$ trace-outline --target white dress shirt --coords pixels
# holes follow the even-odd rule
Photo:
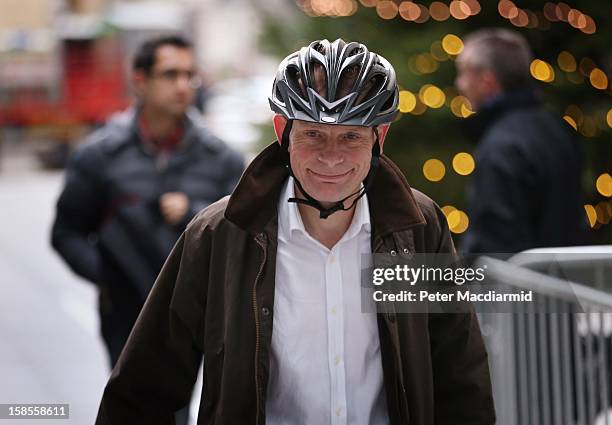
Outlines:
[[[352,221],[347,231],[331,250],[310,236],[305,229],[296,203],[286,202],[295,195],[293,179],[289,178],[280,197],[278,212],[278,246],[276,264],[276,278],[270,370],[266,409],[266,423],[270,425],[362,425],[385,425],[389,423],[384,386],[376,314],[362,313],[360,276],[361,270],[361,254],[370,254],[370,219],[366,195],[358,201]]]

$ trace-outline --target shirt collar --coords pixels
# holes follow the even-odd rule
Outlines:
[[[290,198],[295,197],[295,189],[293,177],[289,176],[281,193],[279,209],[279,231],[289,239],[292,237],[295,232],[300,232],[305,235],[307,234],[299,210],[298,205],[294,202],[287,202]],[[349,227],[341,239],[342,240],[349,239],[355,237],[362,229],[369,233],[371,229],[370,217],[368,203],[366,194],[357,201],[353,218]]]

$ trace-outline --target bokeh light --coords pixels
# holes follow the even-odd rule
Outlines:
[[[400,3],[398,10],[400,15],[404,19],[408,21],[416,21],[419,17],[421,13],[421,10],[418,5],[411,1],[404,1]]]
[[[376,10],[379,17],[383,19],[388,20],[392,19],[396,17],[398,13],[398,8],[397,4],[393,1],[389,0],[384,0],[376,3]]]
[[[608,86],[608,79],[606,74],[599,68],[596,68],[591,71],[589,78],[592,86],[600,90],[605,90]]]
[[[579,70],[582,75],[586,77],[589,77],[592,70],[596,68],[596,65],[593,60],[587,57],[583,57],[585,58],[582,58],[579,64]]]
[[[449,59],[449,55],[445,52],[440,41],[436,40],[432,44],[430,48],[430,52],[432,56],[435,60],[440,62],[445,61]]]
[[[612,176],[608,173],[604,173],[599,176],[596,181],[596,188],[599,193],[603,196],[610,197],[612,196]]]
[[[429,7],[429,11],[431,18],[439,22],[447,20],[450,16],[449,8],[446,4],[439,1],[433,1]]]
[[[606,120],[609,127],[612,128],[612,108],[609,110],[608,111],[606,116]]]
[[[476,0],[464,0],[463,3],[466,4],[469,10],[469,14],[473,16],[478,14],[481,10],[481,6],[479,2]]]
[[[442,46],[445,52],[451,55],[459,55],[464,47],[463,41],[457,36],[453,34],[448,34],[443,37],[442,42]]]
[[[433,108],[439,108],[443,106],[445,101],[445,95],[443,91],[438,87],[430,84],[426,84],[420,89],[419,93],[419,97],[422,102],[427,106]]]
[[[446,169],[442,161],[437,159],[433,158],[426,161],[423,166],[423,173],[426,179],[433,182],[437,182],[443,179],[446,173]]]
[[[602,224],[608,224],[610,221],[611,217],[609,213],[609,206],[608,202],[603,202],[603,201],[598,203],[595,207],[596,214],[597,218],[597,221]]]
[[[563,118],[564,120],[574,128],[574,130],[577,130],[578,126],[576,122],[572,117],[568,115],[564,115]]]
[[[415,20],[416,23],[424,23],[429,20],[429,16],[430,17],[428,8],[421,4],[418,4],[419,10],[420,8],[420,13],[418,17]]]
[[[421,102],[419,98],[417,96],[416,100],[416,104],[414,108],[410,113],[414,115],[421,115],[426,112],[427,108],[427,106]]]
[[[424,53],[416,56],[415,61],[415,67],[419,73],[425,74],[429,74],[435,72],[439,67],[438,63],[433,56],[429,53]]]
[[[475,167],[475,163],[474,159],[470,153],[464,152],[460,152],[453,157],[452,164],[453,168],[458,175],[466,176],[470,174],[474,171]]]
[[[595,226],[597,222],[597,213],[595,209],[592,205],[588,204],[585,204],[584,207],[588,222],[588,223],[591,228],[595,227]]]
[[[577,68],[577,64],[575,59],[573,55],[566,51],[562,51],[558,56],[557,61],[560,69],[566,72],[574,72]]]
[[[527,27],[529,23],[529,17],[526,11],[522,9],[519,9],[516,17],[510,19],[510,22],[517,27]]]
[[[469,225],[469,221],[468,217],[466,213],[460,210],[456,209],[457,210],[452,211],[448,214],[447,219],[449,225],[449,229],[456,234],[460,234],[466,231]]]
[[[507,19],[512,19],[517,17],[519,13],[519,10],[513,2],[508,0],[501,0],[498,4],[498,11],[501,16]]]
[[[457,208],[451,205],[447,205],[442,207],[441,208],[442,212],[444,213],[446,217],[453,211],[457,210]]]
[[[553,68],[546,62],[542,60],[538,59],[534,59],[530,66],[530,71],[532,76],[536,79],[540,81],[547,82],[551,82],[554,80],[555,76]]]
[[[415,108],[417,101],[416,96],[411,92],[407,90],[403,90],[399,92],[399,108],[400,112],[405,113],[412,112]]]
[[[452,0],[449,6],[450,15],[454,18],[458,20],[462,20],[468,18],[470,15],[470,9],[464,1]]]
[[[459,95],[461,96],[456,96],[451,100],[450,105],[451,112],[456,116],[462,118],[466,118],[474,113],[472,109],[471,105],[469,101],[466,97]]]

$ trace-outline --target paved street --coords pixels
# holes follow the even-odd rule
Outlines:
[[[93,424],[100,397],[109,372],[105,350],[98,334],[99,323],[96,311],[97,295],[95,288],[72,274],[49,246],[49,233],[54,204],[60,189],[62,173],[39,170],[32,158],[24,152],[13,152],[5,145],[0,173],[0,403],[70,403],[70,419],[61,423],[79,425]],[[37,425],[51,421],[39,420],[0,420],[0,424]]]

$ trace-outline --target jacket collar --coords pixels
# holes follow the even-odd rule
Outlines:
[[[249,165],[229,200],[225,214],[227,219],[245,231],[261,232],[268,223],[277,217],[278,200],[284,183],[289,175],[282,161],[282,152],[279,142],[274,142],[262,151]],[[380,236],[426,224],[425,219],[404,176],[399,169],[388,157],[381,155],[381,161],[373,184],[367,195],[374,231]]]
[[[140,143],[138,119],[138,107],[131,107],[124,111],[117,113],[110,117],[103,129],[102,137],[106,139],[105,148],[108,153],[114,153],[133,143]],[[198,111],[194,108],[190,108],[185,115],[183,137],[178,149],[183,150],[193,146],[200,146],[213,153],[219,152],[224,149],[224,144],[218,138],[214,136],[206,126]]]
[[[540,91],[534,88],[527,88],[510,92],[506,92],[485,102],[477,113],[461,121],[461,125],[469,138],[476,142],[484,135],[490,126],[507,113],[516,109],[522,109],[540,105],[542,101]]]

